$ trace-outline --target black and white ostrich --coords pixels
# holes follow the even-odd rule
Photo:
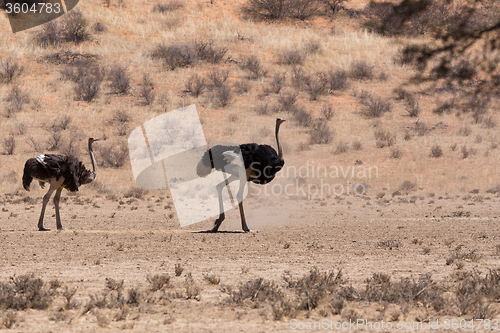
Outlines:
[[[248,181],[258,184],[266,184],[272,181],[277,173],[284,167],[283,151],[279,141],[279,133],[280,125],[286,120],[279,117],[276,121],[275,133],[278,151],[278,153],[270,145],[261,145],[254,143],[244,144],[237,146],[230,146],[216,145],[205,152],[202,158],[197,165],[197,174],[201,177],[205,177],[211,173],[213,169],[229,173],[231,175],[227,179],[216,186],[218,194],[220,214],[216,220],[213,228],[208,232],[216,232],[225,218],[222,195],[223,188],[230,183],[239,179],[240,184],[237,196],[243,231],[248,232],[252,231],[247,226],[242,203],[244,188]],[[244,168],[240,165],[242,161],[238,158],[241,151],[244,164]]]
[[[54,198],[55,212],[57,229],[63,229],[60,219],[59,208],[59,203],[62,190],[66,189],[73,192],[78,190],[79,186],[92,182],[96,176],[96,164],[92,148],[92,143],[100,139],[93,138],[89,138],[88,143],[88,147],[93,169],[92,172],[86,169],[82,162],[72,155],[56,155],[50,154],[40,155],[35,158],[31,158],[26,161],[22,180],[24,189],[29,191],[32,180],[35,179],[39,181],[41,187],[44,188],[45,183],[50,183],[50,188],[43,198],[43,203],[38,225],[39,231],[49,231],[43,227],[43,222],[46,206],[53,192],[56,191]]]

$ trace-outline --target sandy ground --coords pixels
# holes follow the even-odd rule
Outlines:
[[[437,197],[421,194],[381,198],[345,196],[320,200],[307,200],[294,197],[265,199],[250,197],[245,201],[249,226],[258,233],[241,233],[238,210],[230,210],[219,234],[199,233],[211,227],[211,220],[181,229],[167,207],[169,199],[148,195],[143,199],[112,200],[88,194],[69,198],[62,204],[62,221],[67,230],[56,232],[53,207],[48,207],[45,226],[53,229],[48,232],[35,231],[41,203],[9,203],[6,197],[0,217],[0,261],[1,265],[0,280],[6,283],[11,276],[33,273],[45,281],[59,280],[66,286],[77,289],[74,299],[81,305],[58,316],[62,311],[55,302],[46,310],[18,311],[12,331],[29,332],[108,331],[131,329],[135,331],[244,332],[293,331],[288,317],[276,322],[268,308],[235,307],[226,302],[228,295],[221,290],[221,285],[237,286],[258,277],[281,282],[285,270],[300,276],[314,267],[325,270],[342,268],[351,285],[359,285],[375,272],[386,272],[396,279],[428,273],[437,281],[446,280],[458,267],[446,264],[446,259],[459,244],[481,256],[477,262],[466,261],[463,270],[477,269],[484,272],[498,266],[500,199],[494,195],[480,194]],[[188,272],[202,290],[197,299],[173,298],[161,304],[143,304],[119,321],[112,321],[114,310],[84,313],[82,305],[105,288],[106,278],[124,281],[124,288],[147,288],[147,275],[166,274],[171,276],[172,286],[182,288]],[[295,319],[302,322],[323,320],[342,321],[340,316],[328,314],[325,318],[314,311],[308,314],[300,312]],[[209,284],[203,277],[210,273],[220,277],[220,285]],[[173,268],[179,263],[184,269],[180,277],[175,276]],[[399,245],[392,248],[381,246],[382,242],[393,240]],[[370,320],[370,309],[361,306],[359,310]]]

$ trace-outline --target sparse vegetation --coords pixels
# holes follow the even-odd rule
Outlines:
[[[316,119],[313,123],[309,132],[310,138],[312,143],[317,144],[326,144],[332,141],[334,134],[334,133],[330,128],[326,121],[322,119]]]
[[[431,148],[431,156],[435,158],[438,158],[442,156],[443,155],[443,151],[441,147],[437,144]]]
[[[14,81],[15,79],[21,75],[24,69],[25,68],[16,61],[11,58],[7,58],[7,59],[1,62],[0,65],[0,81],[2,81],[6,83],[10,83]]]
[[[381,117],[385,113],[391,111],[391,106],[390,102],[385,99],[378,97],[373,96],[365,91],[360,94],[359,100],[363,106],[362,113],[365,117],[370,118],[377,118]]]
[[[164,65],[170,69],[170,70],[174,70],[179,67],[184,67],[188,66],[192,64],[196,61],[195,50],[191,45],[187,44],[177,44],[167,45],[161,44],[156,46],[152,52],[152,57],[155,59],[159,59],[163,61]]]
[[[396,141],[396,136],[388,131],[382,130],[375,131],[376,146],[379,148],[389,147],[394,145]]]
[[[130,82],[130,78],[126,68],[120,65],[114,65],[109,71],[108,75],[111,82],[110,87],[113,93],[118,94],[127,94],[131,87]]]
[[[352,79],[359,80],[368,80],[373,78],[373,67],[368,65],[364,60],[359,61],[355,62],[352,63],[350,68],[349,75]]]
[[[249,78],[255,80],[259,78],[264,77],[267,75],[268,71],[262,67],[260,62],[258,58],[254,55],[251,55],[240,61],[240,67],[245,70],[249,70],[250,74]]]

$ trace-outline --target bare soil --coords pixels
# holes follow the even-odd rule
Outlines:
[[[112,331],[116,330],[206,332],[291,331],[290,318],[274,320],[271,308],[261,305],[255,308],[231,304],[222,286],[236,287],[258,277],[283,283],[282,276],[286,270],[300,277],[314,267],[322,271],[341,268],[350,285],[359,286],[374,273],[386,273],[396,280],[430,272],[434,281],[446,281],[459,268],[454,264],[447,265],[446,260],[457,246],[476,252],[477,260],[464,260],[463,271],[477,270],[485,272],[499,264],[500,231],[498,224],[500,199],[493,195],[474,194],[466,196],[434,197],[418,192],[415,196],[405,195],[385,198],[344,196],[322,200],[308,200],[292,197],[276,199],[250,197],[245,201],[249,226],[259,232],[241,233],[238,210],[230,210],[219,234],[201,233],[212,225],[208,221],[182,229],[178,226],[168,207],[169,198],[149,195],[141,199],[110,200],[98,195],[62,196],[67,198],[61,207],[64,231],[55,231],[55,219],[49,206],[44,225],[54,230],[47,232],[35,231],[41,202],[8,204],[8,200],[0,213],[1,263],[0,281],[7,282],[10,277],[31,273],[47,282],[57,280],[69,288],[76,288],[74,309],[64,310],[57,296],[48,310],[17,311],[12,331],[35,332]],[[106,278],[124,281],[124,289],[137,288],[145,293],[148,288],[147,276],[166,273],[172,278],[169,290],[182,292],[189,272],[201,292],[192,300],[182,295],[131,307],[124,317],[117,320],[117,309],[84,309],[91,295],[97,295],[105,288]],[[301,322],[327,320],[346,321],[342,316],[315,310],[297,312],[295,319]],[[427,321],[446,318],[418,308],[399,316],[399,321]],[[382,318],[375,305],[353,303],[361,318],[376,320]],[[220,277],[220,284],[212,285],[203,277],[209,274]],[[175,264],[180,264],[183,269],[181,276],[175,275]]]

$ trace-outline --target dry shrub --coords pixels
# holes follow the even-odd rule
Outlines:
[[[66,114],[60,117],[56,118],[53,123],[51,127],[52,130],[56,131],[67,130],[72,120],[72,118],[70,115]]]
[[[286,81],[286,77],[284,73],[276,73],[272,78],[268,86],[264,87],[264,90],[263,88],[265,94],[273,93],[278,95],[284,86]]]
[[[398,88],[394,89],[395,94],[396,92],[397,98],[395,99],[400,100],[404,100],[406,99],[408,95],[412,95],[412,93],[405,90],[401,88]]]
[[[12,86],[5,100],[7,102],[5,115],[8,118],[15,113],[20,112],[23,108],[25,104],[29,103],[30,99],[28,93],[24,91],[18,86]]]
[[[373,67],[368,65],[365,60],[359,60],[361,61],[354,62],[352,63],[350,68],[349,75],[352,79],[361,80],[367,79],[368,80],[373,78]]]
[[[354,141],[353,141],[352,145],[352,149],[357,151],[362,150],[362,146],[361,141],[357,140],[356,140]]]
[[[155,47],[152,52],[152,57],[155,59],[159,59],[163,61],[165,66],[172,70],[174,70],[179,67],[186,67],[196,62],[196,58],[195,51],[191,45],[187,44],[173,44],[168,46],[161,44]]]
[[[220,48],[214,45],[214,41],[203,41],[197,40],[199,41],[195,41],[194,46],[196,57],[209,63],[214,64],[218,64],[223,58],[227,51],[227,48]]]
[[[42,26],[40,31],[35,34],[33,39],[35,43],[43,47],[46,47],[59,44],[62,42],[61,33],[61,28],[58,22],[54,21],[50,21]]]
[[[144,105],[151,105],[154,101],[156,97],[156,95],[154,91],[154,82],[152,81],[147,73],[144,73],[141,85],[139,89],[138,97],[142,99]]]
[[[204,274],[203,277],[208,283],[214,285],[218,285],[220,282],[220,277],[219,277],[213,273],[208,273],[210,274]]]
[[[399,189],[400,191],[408,193],[416,190],[417,187],[416,184],[410,181],[406,180],[407,181],[403,181],[399,187]]]
[[[306,82],[306,86],[305,89],[306,91],[309,95],[310,100],[313,101],[317,100],[318,96],[326,92],[324,81],[321,77],[314,77],[312,78]]]
[[[114,291],[123,290],[124,280],[119,281],[111,278],[106,278],[106,288],[108,288],[110,290],[116,290]]]
[[[220,106],[223,108],[227,106],[230,102],[232,98],[232,91],[231,87],[226,84],[223,84],[219,86],[215,86],[212,91],[212,95]]]
[[[317,144],[326,144],[332,141],[335,133],[330,128],[326,120],[322,119],[318,119],[312,123],[312,127],[309,132],[310,138],[312,143]]]
[[[150,284],[150,290],[154,292],[162,289],[165,287],[170,287],[170,276],[166,274],[158,274],[154,275],[149,275],[147,276],[147,280]]]
[[[229,300],[233,303],[240,305],[242,305],[249,301],[257,304],[267,302],[272,303],[283,300],[284,294],[281,288],[275,282],[266,280],[262,278],[256,278],[256,279],[248,281],[238,287],[238,290],[234,290],[228,286],[222,286],[222,290],[230,296]]]
[[[475,123],[480,123],[483,119],[483,117],[487,114],[490,102],[491,101],[487,98],[476,94],[469,97],[464,105],[463,110],[465,112],[471,112]]]
[[[314,15],[318,9],[318,0],[248,0],[245,6],[243,6],[242,10],[244,14],[250,17],[260,19],[267,19],[274,20],[286,18],[295,18],[304,20]]]
[[[96,98],[97,98],[101,90],[101,85],[102,81],[99,77],[92,75],[87,75],[77,82],[74,90],[75,92],[75,99],[83,101],[90,102]]]
[[[415,133],[419,136],[423,136],[427,134],[429,132],[429,128],[427,127],[426,123],[419,120],[418,119],[415,123],[414,127],[412,128]]]
[[[60,145],[62,141],[62,136],[60,132],[59,131],[55,131],[50,134],[48,139],[47,142],[48,146],[47,150],[52,151],[59,149]]]
[[[148,190],[138,187],[131,187],[128,191],[123,194],[124,198],[130,198],[143,199],[144,197],[148,192]]]
[[[325,117],[326,120],[331,120],[335,114],[335,110],[334,112],[333,107],[331,104],[324,104],[320,109],[321,114]]]
[[[283,278],[287,284],[287,288],[293,290],[297,297],[297,301],[296,310],[311,310],[316,309],[325,298],[328,295],[332,294],[338,286],[344,283],[342,271],[340,268],[337,272],[333,270],[325,272],[320,272],[317,268],[313,268],[301,278],[295,280],[290,272],[285,272]]]
[[[335,91],[341,91],[345,90],[348,86],[348,80],[347,82],[348,74],[345,70],[338,70],[334,71],[332,70],[328,70],[324,76],[324,81],[326,90],[331,94]]]
[[[294,119],[298,122],[299,125],[304,127],[308,127],[312,124],[313,120],[312,116],[311,116],[310,112],[306,111],[302,106],[295,106],[293,110]]]
[[[462,145],[461,151],[462,159],[465,159],[469,157],[471,153],[471,152],[467,147],[465,144],[463,147]]]
[[[127,94],[131,87],[130,84],[130,78],[125,67],[120,65],[115,65],[109,70],[108,76],[110,81],[110,87],[113,93],[118,94]]]
[[[414,94],[410,93],[406,93],[405,95],[406,109],[407,112],[410,117],[418,117],[420,113],[420,108],[419,103],[417,99]]]
[[[376,146],[379,148],[389,147],[395,144],[396,140],[396,136],[393,134],[387,131],[381,129],[376,131],[375,132]]]
[[[15,135],[11,134],[10,135],[3,139],[3,146],[8,156],[9,155],[13,155],[16,145]]]
[[[96,77],[102,81],[104,78],[106,73],[104,68],[101,67],[97,62],[92,59],[90,60],[85,59],[81,60],[78,60],[60,70],[60,75],[61,73],[63,79],[68,80],[75,82],[79,82],[84,78],[91,75]]]
[[[321,53],[322,49],[322,47],[320,41],[316,40],[310,40],[302,48],[306,54],[317,54]]]
[[[251,75],[250,74],[249,78],[255,80],[261,77],[265,77],[266,76],[268,71],[263,68],[260,63],[260,62],[256,56],[252,55],[240,61],[240,66],[242,69],[250,71]]]
[[[45,47],[56,45],[66,42],[70,42],[78,44],[90,39],[90,34],[87,30],[88,23],[83,14],[80,10],[74,9],[67,14],[64,21],[52,21],[43,25],[41,30],[34,34],[33,41],[40,46]]]
[[[10,83],[15,79],[21,75],[24,69],[25,68],[16,61],[9,57],[9,58],[4,61],[0,64],[0,81],[2,81],[6,83]]]
[[[0,308],[18,310],[35,309],[42,310],[46,309],[51,305],[53,298],[48,286],[46,286],[43,280],[35,277],[33,273],[31,274],[23,275],[11,277],[9,283],[0,283]]]
[[[193,278],[191,273],[190,272],[186,275],[185,280],[186,295],[187,299],[193,299],[200,300],[200,294],[202,290],[195,282]]]
[[[121,142],[120,144],[114,145],[99,145],[96,154],[96,159],[100,166],[104,167],[108,167],[119,168],[123,166],[128,159],[128,148],[125,143]]]
[[[66,144],[64,144],[61,148],[61,153],[65,155],[70,155],[77,156],[79,152],[79,150],[77,144],[77,138],[73,136],[70,136],[70,137]]]
[[[207,84],[209,89],[212,90],[215,88],[217,88],[221,87],[225,84],[227,80],[229,75],[228,71],[223,69],[221,70],[214,69],[207,74],[207,78],[208,82]]]
[[[500,193],[500,184],[498,185],[497,185],[487,190],[486,193],[495,194]]]
[[[89,39],[90,35],[87,30],[88,23],[83,14],[79,9],[74,9],[65,15],[66,20],[65,20],[63,29],[62,30],[62,39],[67,42],[72,42],[76,44],[79,44]]]
[[[445,113],[449,114],[450,113],[454,110],[455,106],[455,99],[451,99],[447,101],[445,101],[439,104],[436,109],[433,110],[433,113],[439,114],[443,114]]]
[[[305,57],[302,51],[296,49],[292,49],[290,50],[286,50],[281,52],[278,57],[278,63],[286,65],[299,65],[303,63]]]
[[[166,3],[158,3],[153,6],[153,12],[163,13],[168,12],[169,12],[184,8],[184,3],[179,1],[173,0]]]
[[[341,5],[344,3],[348,1],[349,0],[320,0],[320,4],[321,2],[327,9],[331,10],[332,14],[336,14],[342,9],[346,9]]]
[[[316,14],[319,8],[319,4],[318,0],[290,0],[290,8],[288,13],[291,17],[296,18],[301,20],[305,20],[310,18]]]
[[[182,273],[184,269],[183,268],[181,264],[175,264],[175,276],[180,276]]]
[[[102,33],[106,31],[107,31],[107,27],[102,23],[101,22],[97,22],[93,24],[91,28],[94,33]]]
[[[297,100],[298,93],[294,92],[281,92],[278,98],[278,102],[283,110],[286,111],[292,111]]]
[[[441,147],[437,144],[431,148],[431,156],[435,158],[438,158],[442,156],[443,155],[443,151]]]
[[[476,70],[472,65],[469,60],[465,59],[461,59],[456,65],[452,67],[451,73],[451,77],[460,81],[473,79],[472,78],[476,75]]]
[[[383,113],[391,111],[391,105],[389,101],[380,97],[373,96],[364,90],[360,95],[359,99],[360,103],[365,107],[361,110],[363,115],[368,118],[377,118],[382,117]]]
[[[245,79],[241,79],[243,80],[239,80],[233,83],[233,85],[236,91],[237,92],[241,94],[241,93],[245,93],[251,90],[251,85],[249,81]]]
[[[471,128],[467,126],[462,126],[464,127],[461,127],[457,133],[458,135],[463,136],[468,136],[472,133],[472,129]]]
[[[259,102],[255,105],[254,109],[257,114],[262,115],[268,115],[272,110],[272,109],[267,102]]]
[[[401,158],[402,154],[403,154],[401,150],[399,148],[395,147],[396,148],[391,149],[390,153],[390,157],[396,159],[397,159]]]
[[[204,78],[196,74],[192,76],[191,76],[185,84],[185,91],[189,93],[194,97],[196,98],[200,96],[205,88],[206,88],[206,83]]]
[[[348,144],[344,141],[341,140],[337,145],[337,146],[334,152],[336,154],[346,153],[348,150]]]
[[[311,79],[310,75],[302,68],[304,67],[295,66],[293,67],[292,68],[292,72],[291,79],[293,87],[297,89],[304,90],[307,85],[307,84]]]
[[[485,116],[484,118],[483,116],[482,122],[485,128],[490,129],[495,128],[497,124],[497,123],[493,117],[491,116]]]

